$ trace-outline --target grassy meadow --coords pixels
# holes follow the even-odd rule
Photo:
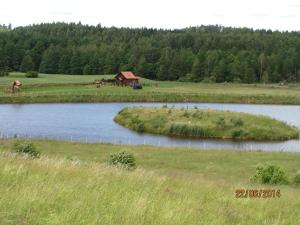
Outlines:
[[[129,87],[120,87],[107,85],[97,89],[93,83],[95,79],[108,78],[112,78],[114,75],[56,75],[40,74],[40,78],[25,78],[24,73],[12,73],[7,77],[0,77],[0,103],[27,103],[60,102],[209,102],[232,103],[294,104],[300,104],[300,84],[294,84],[282,86],[276,84],[270,84],[266,85],[260,84],[243,84],[223,83],[219,84],[195,83],[168,81],[153,81],[146,79],[140,79],[143,86],[143,90],[134,90]],[[19,79],[23,84],[23,93],[21,96],[9,94],[5,90],[13,79]]]
[[[92,83],[97,79],[108,78],[112,78],[112,75],[75,75],[49,74],[44,74],[40,73],[38,78],[27,78],[25,77],[25,73],[18,72],[14,72],[9,75],[10,76],[0,77],[0,86],[3,87],[7,86],[12,81],[16,79],[18,79],[23,85],[28,86],[34,86],[53,85],[66,84],[64,85],[73,84],[87,84]]]
[[[165,225],[170,224],[206,224],[250,224],[297,224],[300,219],[298,211],[300,204],[300,188],[292,185],[261,185],[249,182],[249,177],[254,174],[256,166],[266,162],[281,166],[290,177],[299,169],[300,153],[281,153],[224,151],[214,150],[210,151],[179,148],[163,148],[144,146],[125,146],[75,143],[54,141],[33,141],[42,154],[40,159],[30,159],[14,155],[10,150],[12,146],[13,140],[1,140],[0,145],[0,224],[120,224],[124,225],[159,224]],[[107,160],[110,154],[126,149],[136,157],[138,167],[133,172],[107,165]],[[258,199],[244,198],[239,199],[235,198],[235,189],[281,189],[281,198],[262,198]]]
[[[260,141],[271,140],[284,140],[296,138],[299,138],[299,130],[295,127],[289,125],[285,123],[266,116],[261,116],[244,113],[224,111],[219,110],[180,109],[164,107],[129,107],[121,110],[114,119],[118,123],[126,127],[142,133],[143,132],[183,137],[206,138],[232,139],[241,140],[256,140]]]

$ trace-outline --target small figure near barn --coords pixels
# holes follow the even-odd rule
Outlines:
[[[129,86],[133,87],[139,84],[139,77],[134,74],[133,72],[129,71],[120,71],[115,77],[117,86],[118,85],[125,86]]]
[[[98,88],[102,85],[104,85],[104,81],[100,80],[95,80],[96,88]]]
[[[22,85],[20,81],[18,80],[14,80],[16,81],[11,82],[11,93],[15,93],[17,90],[18,94],[21,90],[21,87]]]

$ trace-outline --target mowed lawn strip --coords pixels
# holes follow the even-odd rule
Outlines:
[[[118,123],[126,127],[134,130],[138,132],[146,132],[151,133],[177,136],[182,137],[207,138],[232,139],[239,140],[255,140],[262,141],[285,140],[299,137],[299,130],[295,127],[289,125],[281,121],[276,120],[269,117],[244,113],[217,110],[182,109],[171,108],[165,107],[161,108],[157,107],[130,107],[123,109],[115,116],[114,120]]]

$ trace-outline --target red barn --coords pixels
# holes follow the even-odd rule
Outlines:
[[[133,85],[138,83],[139,77],[134,74],[133,72],[129,71],[123,71],[119,72],[115,77],[117,86],[118,85],[133,86]]]

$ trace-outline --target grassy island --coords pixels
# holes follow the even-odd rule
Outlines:
[[[207,138],[215,138],[224,139],[268,141],[283,140],[293,139],[299,137],[299,130],[295,127],[289,125],[283,122],[265,116],[253,115],[245,113],[234,112],[214,110],[183,109],[169,108],[165,107],[161,108],[147,107],[131,107],[121,110],[114,118],[116,122],[126,127],[139,132],[144,132],[182,137]]]

